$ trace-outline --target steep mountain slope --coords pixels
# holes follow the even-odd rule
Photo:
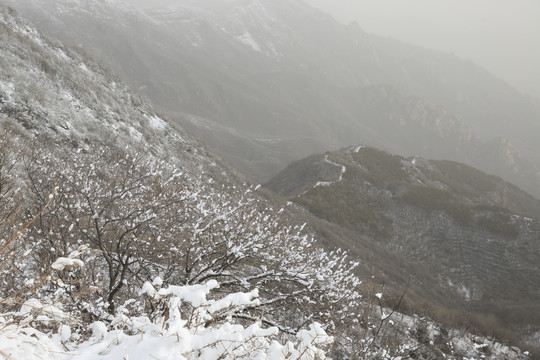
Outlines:
[[[178,127],[171,126],[157,115],[155,110],[119,81],[116,76],[100,67],[72,49],[39,33],[31,24],[18,17],[5,17],[2,24],[2,33],[5,37],[1,47],[0,92],[1,117],[3,121],[16,122],[32,136],[48,134],[56,144],[76,149],[111,138],[119,144],[125,143],[135,147],[143,141],[148,151],[162,155],[170,152],[192,176],[197,177],[206,171],[210,173],[220,160],[209,153],[200,142],[193,140]],[[224,178],[237,176],[221,165],[220,172],[229,172]]]
[[[75,1],[18,0],[10,2],[47,30],[72,45],[80,45],[117,71],[125,81],[151,99],[172,117],[205,140],[245,173],[256,179],[268,179],[291,161],[319,152],[356,143],[364,143],[406,155],[416,154],[462,161],[504,178],[539,196],[539,151],[537,139],[540,134],[540,107],[538,101],[520,94],[476,65],[442,53],[427,50],[366,34],[356,25],[342,26],[329,17],[296,0],[218,1],[200,2],[184,0],[173,8],[141,12],[120,4],[95,0]],[[364,87],[372,84],[390,84],[400,91],[387,87]],[[410,112],[418,105],[426,110]],[[393,104],[400,104],[389,114]],[[410,100],[410,94],[421,97]],[[441,116],[451,119],[441,121]]]
[[[204,287],[225,299],[216,303],[211,312],[218,323],[230,328],[232,316],[238,324],[260,321],[267,329],[259,333],[273,336],[281,331],[292,336],[301,330],[305,312],[290,311],[297,303],[317,307],[316,318],[325,312],[321,306],[332,290],[322,283],[344,286],[327,305],[357,311],[360,299],[358,278],[353,272],[354,267],[343,252],[330,254],[315,243],[315,239],[284,211],[274,210],[276,203],[263,197],[241,176],[224,164],[200,143],[172,126],[110,73],[82,55],[41,33],[12,10],[0,6],[0,204],[2,208],[0,232],[0,282],[2,325],[0,332],[0,351],[15,350],[28,358],[36,358],[20,344],[38,342],[49,336],[36,330],[52,333],[64,332],[59,348],[68,353],[91,336],[93,326],[100,328],[100,340],[108,330],[126,332],[120,336],[140,334],[138,327],[120,329],[114,317],[127,315],[163,319],[163,308],[151,306],[149,311],[141,288],[147,283],[172,285],[170,326],[158,325],[172,331],[172,318],[178,319],[177,330],[188,324],[180,318],[191,318],[199,331],[208,316],[187,316],[183,308],[190,305],[200,307],[203,300],[194,300]],[[39,311],[44,307],[56,306],[53,322]],[[328,314],[328,325],[340,328],[338,317]],[[48,345],[42,344],[43,358],[66,358],[45,352]],[[177,295],[181,284],[187,296]],[[310,299],[308,294],[317,288],[318,294]],[[280,253],[283,246],[289,247],[287,254]],[[26,301],[31,309],[25,316]],[[148,301],[162,301],[161,296]],[[163,331],[163,338],[173,338]],[[279,319],[287,319],[282,327]]]
[[[424,293],[425,298],[447,307],[456,306],[473,310],[480,314],[490,314],[505,327],[517,332],[519,337],[532,336],[537,332],[540,319],[538,275],[540,276],[538,264],[540,257],[540,202],[514,186],[496,177],[487,175],[466,165],[450,161],[430,161],[415,157],[406,159],[371,148],[357,147],[310,157],[292,164],[266,185],[317,217],[351,233],[349,240],[349,248],[380,246],[393,251],[410,262],[427,266],[432,277],[415,272],[407,262],[402,266],[411,276],[411,284],[421,283],[424,288],[438,289],[448,294],[439,299],[435,293]],[[392,265],[382,262],[373,266],[390,269]]]
[[[289,225],[288,211],[272,211],[274,203],[257,195],[237,174],[180,129],[176,129],[111,74],[82,55],[37,31],[31,23],[0,5],[0,154],[1,256],[0,281],[2,324],[0,331],[0,351],[7,357],[28,359],[105,358],[147,358],[162,351],[162,358],[178,355],[170,349],[195,357],[217,352],[227,358],[252,351],[295,351],[291,343],[285,349],[272,339],[296,331],[305,343],[315,331],[318,346],[327,340],[315,325],[310,325],[311,333],[292,328],[328,314],[328,329],[337,327],[340,319],[347,319],[347,332],[361,325],[362,333],[340,339],[332,353],[340,356],[347,345],[358,347],[372,359],[398,355],[432,357],[440,355],[478,357],[487,352],[513,359],[526,359],[527,355],[489,338],[476,337],[459,330],[447,330],[426,319],[393,313],[390,319],[396,326],[383,329],[394,342],[388,343],[381,332],[381,312],[390,309],[366,307],[373,299],[358,303],[358,280],[342,252],[325,253],[303,231],[304,227]],[[20,228],[20,222],[27,223],[23,233],[16,232],[14,249],[4,242],[12,229]],[[323,303],[334,292],[330,310]],[[5,265],[15,258],[15,265],[6,272]],[[306,305],[301,313],[293,310],[299,303]],[[222,343],[232,344],[237,349],[221,348]],[[312,318],[306,310],[313,307],[317,309]],[[209,290],[219,295],[207,300]],[[43,276],[50,266],[55,272]],[[272,321],[286,318],[284,325]],[[245,330],[242,325],[257,322]],[[261,331],[260,325],[272,327]],[[166,286],[172,282],[183,286]]]

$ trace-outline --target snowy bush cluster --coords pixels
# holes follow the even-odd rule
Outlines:
[[[2,146],[2,153],[9,154],[11,169],[4,179],[12,178],[18,186],[4,196],[24,205],[24,211],[31,219],[16,236],[20,241],[9,246],[13,251],[7,260],[15,260],[13,270],[4,277],[3,291],[8,294],[18,289],[25,289],[13,297],[13,304],[24,303],[23,309],[9,311],[14,328],[6,328],[24,337],[30,329],[35,329],[34,337],[48,334],[51,341],[70,338],[55,344],[69,353],[83,347],[92,351],[102,346],[88,343],[97,339],[96,328],[106,329],[101,339],[121,338],[128,342],[110,350],[116,354],[127,346],[138,349],[132,342],[140,336],[157,343],[176,341],[164,348],[185,349],[186,358],[211,358],[210,354],[230,354],[231,358],[252,357],[245,354],[266,354],[272,358],[314,358],[324,356],[317,346],[331,342],[325,331],[336,332],[347,318],[354,317],[360,298],[358,291],[359,281],[353,273],[354,266],[342,252],[329,253],[316,246],[314,238],[305,233],[303,226],[289,224],[284,210],[274,210],[256,194],[256,188],[245,185],[219,186],[202,177],[197,178],[155,155],[134,152],[108,144],[90,145],[83,151],[61,150],[44,145],[47,141],[27,141],[6,127],[7,138],[25,142],[24,152],[16,152],[17,146]],[[46,308],[52,306],[69,316],[46,317]],[[33,318],[29,307],[45,309]],[[155,290],[154,285],[163,283],[177,285]],[[25,219],[19,210],[18,221]]]
[[[144,284],[142,292],[154,301],[163,302],[163,312],[154,319],[144,316],[130,316],[126,308],[120,307],[108,325],[99,320],[87,326],[91,333],[90,337],[82,341],[79,333],[72,333],[72,327],[78,322],[56,306],[43,304],[35,299],[28,299],[17,312],[4,314],[3,325],[0,331],[0,353],[8,358],[23,360],[38,359],[67,359],[75,357],[80,359],[175,359],[322,359],[326,357],[322,348],[333,341],[318,323],[310,324],[308,329],[300,330],[293,339],[282,344],[278,341],[279,330],[275,327],[263,328],[256,322],[246,326],[233,321],[215,322],[214,313],[228,311],[258,303],[257,292],[230,294],[218,300],[207,300],[209,292],[219,286],[216,281],[212,280],[203,285],[171,286],[156,291],[151,283]],[[46,334],[39,329],[52,329]],[[185,314],[183,307],[187,307],[191,310]]]
[[[230,358],[263,354],[287,358],[311,358],[323,355],[316,347],[329,344],[325,331],[336,333],[343,320],[352,315],[358,303],[358,281],[344,252],[329,253],[320,249],[304,227],[291,222],[285,212],[275,208],[197,144],[153,114],[152,110],[107,72],[70,49],[36,31],[31,24],[5,8],[0,9],[1,65],[0,70],[0,119],[2,123],[0,180],[1,238],[5,252],[1,253],[2,329],[1,351],[17,359],[26,354],[55,358],[66,352],[96,354],[108,350],[117,355],[144,337],[144,345],[154,349],[154,343],[189,359],[222,351]],[[159,276],[165,285],[152,296],[147,285]],[[198,324],[185,312],[190,309],[197,314]]]
[[[108,147],[71,155],[70,166],[60,166],[59,154],[53,154],[40,147],[38,151],[30,144],[24,154],[17,151],[14,143],[3,141],[0,151],[3,160],[1,168],[4,211],[16,216],[3,224],[2,290],[4,294],[0,333],[0,350],[3,355],[19,359],[105,358],[158,359],[234,359],[238,358],[291,359],[324,358],[324,350],[333,340],[317,322],[310,321],[295,329],[282,325],[283,316],[292,316],[310,296],[312,304],[321,301],[324,292],[334,288],[330,271],[341,266],[337,263],[327,265],[325,272],[292,252],[290,257],[279,255],[277,247],[289,242],[292,250],[311,251],[315,261],[330,261],[331,257],[315,248],[310,238],[300,234],[301,229],[279,223],[279,215],[269,210],[256,211],[257,200],[250,188],[239,189],[237,202],[232,202],[233,190],[225,198],[206,190],[202,184],[190,181],[177,169],[155,159],[140,157]],[[24,195],[28,204],[25,210],[31,218],[18,227],[15,220],[25,220],[18,210],[18,195]],[[289,302],[293,310],[274,314],[273,306]],[[156,274],[183,285],[167,286]],[[4,140],[18,137],[6,129]]]

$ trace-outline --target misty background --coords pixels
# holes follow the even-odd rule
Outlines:
[[[462,58],[468,59],[484,67],[495,75],[524,93],[540,98],[540,35],[540,2],[533,0],[518,0],[514,1],[498,0],[410,0],[406,1],[398,0],[357,1],[343,0],[305,0],[305,2],[330,14],[342,23],[358,22],[362,29],[370,33],[393,38],[427,48],[452,53]],[[133,5],[143,7],[157,7],[174,5],[176,0],[130,0]]]

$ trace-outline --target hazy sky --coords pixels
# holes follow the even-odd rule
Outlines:
[[[461,57],[470,59],[486,68],[521,91],[540,98],[540,0],[304,0],[329,13],[342,22],[347,23],[356,20],[365,31],[376,34],[395,38],[410,43],[455,54]]]
[[[344,24],[356,20],[365,31],[375,34],[392,37],[410,43],[455,54],[460,57],[469,59],[482,66],[523,92],[540,98],[540,0],[303,0],[331,14]],[[178,0],[123,0],[134,4],[145,3],[159,6],[167,3],[182,2]]]

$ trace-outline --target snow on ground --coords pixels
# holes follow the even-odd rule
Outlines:
[[[246,45],[251,47],[254,50],[258,52],[262,52],[262,50],[260,46],[249,32],[245,31],[243,35],[237,36],[237,39],[242,43]]]
[[[342,169],[341,170],[338,179],[334,181],[326,182],[317,182],[314,187],[323,186],[329,186],[335,183],[341,182],[343,179],[343,175],[346,171],[347,170],[345,166],[334,162],[328,159],[328,155],[325,155],[324,162],[326,162],[330,164],[338,167]]]
[[[129,316],[126,309],[120,308],[115,318],[107,324],[101,321],[97,321],[87,326],[91,337],[78,344],[70,326],[78,323],[54,305],[45,305],[34,299],[28,300],[12,318],[24,318],[21,322],[11,324],[7,318],[0,318],[4,326],[0,328],[0,354],[8,359],[29,360],[45,359],[54,360],[76,359],[83,360],[101,359],[106,360],[120,359],[141,360],[157,359],[164,360],[191,359],[266,359],[270,360],[287,359],[325,359],[325,353],[318,347],[330,344],[333,340],[317,322],[298,332],[294,341],[283,344],[278,341],[279,330],[275,327],[262,328],[257,321],[245,326],[235,323],[230,316],[224,322],[214,321],[215,314],[226,315],[228,310],[232,314],[240,308],[254,305],[259,301],[257,288],[247,293],[230,294],[218,300],[207,300],[208,294],[220,285],[215,280],[193,286],[171,286],[157,290],[155,286],[161,286],[161,279],[145,283],[140,294],[155,303],[162,302],[168,310],[153,320],[145,316]],[[55,332],[46,334],[31,326],[41,322],[48,324],[54,321],[59,323]],[[181,310],[187,303],[194,310],[189,319],[183,318]],[[56,263],[63,264],[76,255],[60,259]]]
[[[64,356],[65,353],[61,347],[50,339],[47,335],[36,330],[31,327],[22,327],[18,325],[3,326],[0,332],[0,353],[3,359],[32,360],[46,360],[67,359],[68,357]]]
[[[55,48],[54,50],[58,57],[65,61],[69,61],[71,60],[63,50],[59,48]]]
[[[1,81],[0,82],[0,103],[13,103],[13,94],[15,90],[14,84],[12,83],[5,83]]]
[[[150,116],[144,115],[148,118],[150,126],[155,129],[161,131],[165,129],[167,125],[166,124],[162,119],[154,115],[152,116]]]

